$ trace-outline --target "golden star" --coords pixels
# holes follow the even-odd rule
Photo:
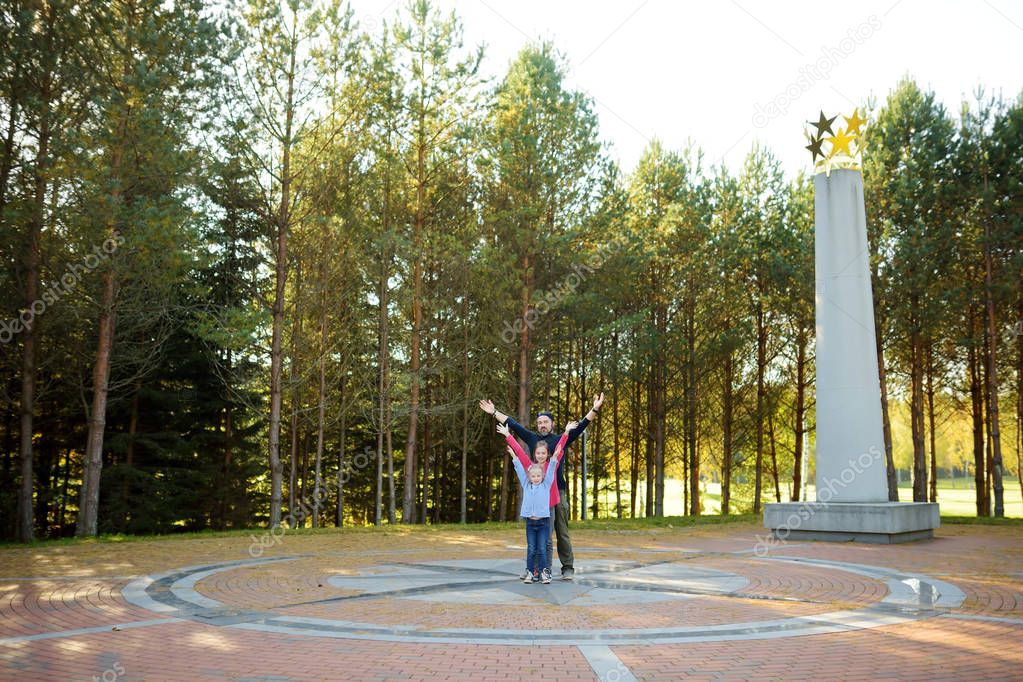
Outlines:
[[[825,132],[833,135],[834,134],[830,126],[837,117],[838,116],[827,119],[822,110],[820,113],[819,121],[815,123],[811,121],[809,123],[817,128],[817,137],[822,137]]]
[[[858,117],[858,108],[855,108],[851,116],[843,116],[848,124],[846,129],[848,133],[854,136],[860,134],[860,128],[866,123],[866,119]]]
[[[835,157],[839,152],[843,152],[848,156],[852,155],[849,146],[854,138],[846,133],[846,129],[839,128],[838,132],[830,139],[831,143],[831,149],[829,157]]]

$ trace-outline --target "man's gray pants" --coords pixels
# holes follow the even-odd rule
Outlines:
[[[574,572],[574,560],[572,546],[568,526],[568,521],[571,513],[568,498],[567,490],[561,489],[560,494],[560,503],[555,507],[554,524],[554,529],[557,540],[557,550],[563,573],[567,570]],[[548,542],[547,558],[549,567],[552,562],[553,554],[551,546]]]

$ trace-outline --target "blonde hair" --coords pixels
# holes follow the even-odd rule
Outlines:
[[[527,476],[531,474],[534,470],[539,472],[543,477],[543,468],[540,464],[534,463],[528,467],[527,472]]]

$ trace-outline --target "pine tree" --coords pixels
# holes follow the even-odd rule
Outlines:
[[[134,323],[118,335],[135,341],[152,322],[152,305],[135,296],[158,282],[168,287],[183,266],[175,240],[189,234],[177,232],[189,214],[180,196],[175,196],[173,183],[181,181],[191,162],[184,144],[185,134],[201,106],[196,99],[213,70],[210,63],[218,45],[217,28],[204,17],[201,2],[184,2],[169,6],[149,0],[127,0],[108,4],[83,31],[93,42],[91,54],[106,54],[107,59],[93,61],[94,77],[106,86],[97,98],[101,118],[89,130],[89,144],[100,150],[89,182],[95,193],[91,198],[98,214],[97,233],[107,254],[120,250],[99,268],[100,285],[95,356],[92,369],[92,396],[76,535],[94,535],[97,531],[104,440],[117,318]],[[146,286],[136,289],[134,283],[142,276],[150,276]],[[151,277],[160,271],[164,278]]]
[[[479,79],[477,74],[482,54],[482,47],[467,55],[456,54],[462,47],[462,29],[454,15],[444,19],[426,0],[413,0],[408,7],[410,23],[395,29],[395,48],[409,76],[403,98],[404,116],[409,129],[405,132],[408,158],[405,162],[411,190],[411,233],[408,237],[408,258],[411,283],[409,370],[409,418],[405,451],[404,488],[401,519],[406,524],[417,521],[414,506],[420,404],[422,348],[427,325],[423,309],[426,247],[429,231],[437,228],[435,210],[439,200],[439,176],[446,170],[462,168],[464,164],[451,156],[453,141],[462,129],[459,124],[464,115],[467,100],[474,96]]]
[[[891,248],[887,277],[897,284],[886,291],[896,339],[893,350],[896,360],[909,376],[913,454],[914,501],[927,501],[927,470],[924,415],[924,380],[927,349],[942,327],[941,306],[933,275],[947,270],[951,223],[948,205],[949,153],[953,136],[952,124],[932,93],[923,93],[911,81],[903,81],[879,112],[870,132],[871,140],[865,153],[870,161],[868,182],[876,183],[879,191],[886,195],[885,203],[867,209],[881,225],[889,243],[880,245],[883,252]]]
[[[771,342],[775,324],[775,317],[772,299],[776,292],[778,268],[777,258],[778,232],[784,213],[784,187],[779,164],[770,152],[755,146],[747,158],[738,180],[743,203],[742,231],[743,277],[747,286],[749,307],[756,334],[756,402],[754,414],[755,428],[755,462],[753,512],[758,514],[761,510],[763,460],[768,413],[767,369],[776,351]]]

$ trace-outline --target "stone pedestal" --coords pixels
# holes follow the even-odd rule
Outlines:
[[[782,541],[795,540],[855,541],[886,544],[906,542],[934,537],[932,530],[940,526],[939,508],[937,503],[868,502],[864,503],[850,503],[792,502],[765,505],[765,527],[771,529],[774,537]]]

